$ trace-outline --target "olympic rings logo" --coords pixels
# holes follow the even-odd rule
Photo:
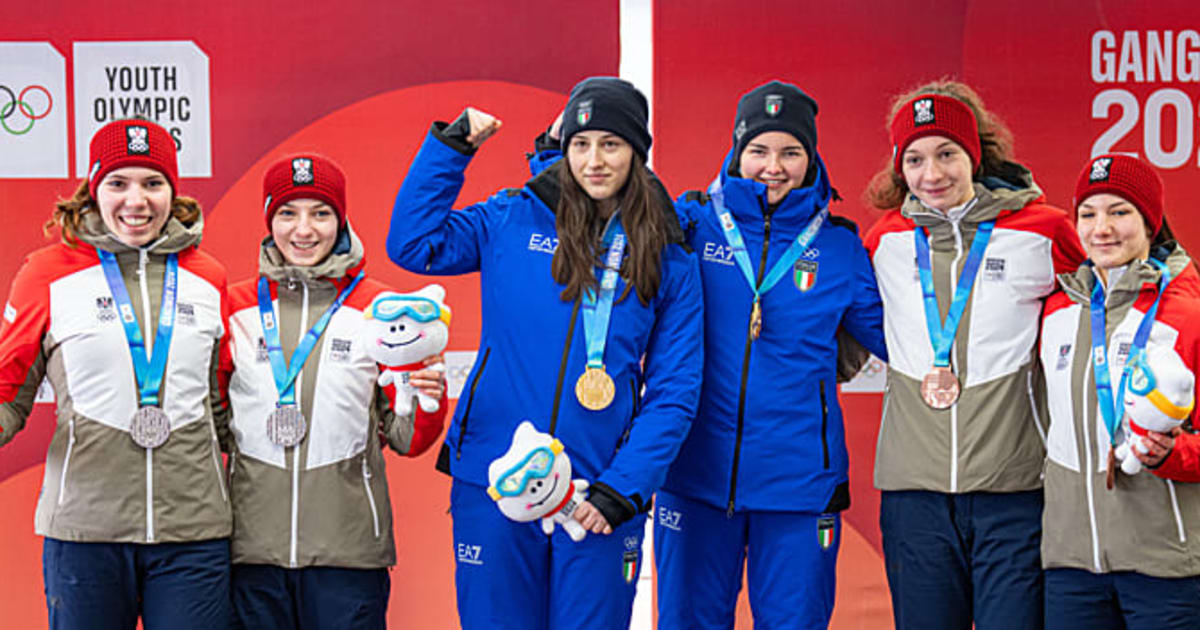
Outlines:
[[[0,126],[11,135],[23,135],[29,132],[37,121],[42,119],[49,115],[53,106],[53,99],[48,89],[40,85],[28,85],[19,94],[15,94],[8,86],[0,84],[0,91],[7,93],[9,101],[0,108]],[[33,106],[28,103],[26,96],[32,91],[40,91],[45,97],[46,103],[44,111],[40,113],[35,113]],[[9,121],[8,120],[19,112],[29,121],[24,127],[16,129],[10,126]]]

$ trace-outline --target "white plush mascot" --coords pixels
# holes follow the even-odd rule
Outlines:
[[[392,408],[399,415],[406,416],[412,413],[414,396],[422,410],[428,413],[439,410],[439,401],[424,394],[409,384],[409,373],[424,369],[444,371],[446,365],[442,363],[426,366],[420,362],[424,358],[441,353],[447,345],[451,311],[444,303],[445,289],[434,283],[410,294],[383,292],[376,297],[363,315],[367,321],[361,332],[368,355],[383,367],[377,381],[380,387],[395,383],[396,393]]]
[[[511,445],[506,453],[491,462],[488,471],[489,486],[487,491],[504,515],[513,521],[526,522],[541,519],[542,530],[548,536],[553,533],[555,523],[561,524],[571,539],[577,542],[585,538],[586,530],[572,516],[579,504],[586,499],[587,480],[571,478],[572,466],[561,442],[550,435],[538,431],[530,421],[523,421],[516,428]]]
[[[1146,454],[1147,449],[1142,440],[1148,430],[1167,433],[1184,422],[1191,414],[1194,404],[1194,375],[1172,348],[1155,346],[1147,349],[1145,356],[1135,366],[1130,376],[1124,404],[1128,422],[1127,439],[1118,446],[1115,453],[1123,472],[1132,475],[1142,471],[1143,465],[1130,449]]]

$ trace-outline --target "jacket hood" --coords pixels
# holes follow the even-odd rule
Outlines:
[[[1011,172],[1003,179],[996,177],[985,177],[973,183],[975,195],[972,206],[960,220],[969,223],[978,223],[998,218],[1002,214],[1015,212],[1034,202],[1044,201],[1044,193],[1034,181],[1029,169],[1014,163],[1007,163]],[[901,207],[901,215],[914,221],[917,225],[926,227],[951,221],[946,216],[925,206],[915,195],[909,193]]]
[[[526,186],[552,213],[556,212],[558,202],[561,195],[561,190],[558,181],[560,169],[566,168],[567,159],[563,157],[555,162],[527,181]],[[658,198],[660,210],[664,213],[666,221],[668,242],[686,246],[686,239],[674,209],[674,203],[662,183],[648,167],[645,172],[649,175],[654,196]]]
[[[1113,301],[1133,301],[1146,284],[1156,286],[1162,276],[1159,268],[1146,260],[1139,260],[1129,265],[1129,269],[1108,290],[1109,299]],[[1058,275],[1059,284],[1067,295],[1074,301],[1081,304],[1090,304],[1091,294],[1096,281],[1095,273],[1092,262],[1088,260],[1075,271]],[[1182,246],[1175,242],[1171,242],[1152,251],[1150,256],[1166,264],[1172,280],[1167,290],[1177,288],[1176,282],[1190,267],[1191,259]]]
[[[827,170],[819,154],[814,152],[811,169],[815,173],[811,185],[793,189],[779,202],[771,213],[772,221],[790,225],[803,224],[819,210],[829,205],[834,193],[828,177]],[[724,195],[726,208],[739,224],[754,226],[761,222],[767,207],[767,186],[753,180],[730,174],[734,153],[732,149],[727,155],[717,179]]]
[[[273,281],[295,280],[310,281],[323,279],[337,281],[345,277],[354,275],[365,266],[365,251],[361,241],[348,223],[340,230],[333,248],[329,255],[322,261],[312,266],[298,266],[287,263],[271,236],[265,237],[260,246],[259,267],[259,274]]]
[[[193,221],[185,224],[173,216],[169,218],[158,238],[151,242],[146,248],[152,254],[164,254],[178,253],[188,248],[199,245],[202,236],[204,221],[202,214]],[[126,244],[118,239],[105,225],[98,210],[94,208],[82,215],[82,221],[76,234],[80,241],[99,249],[111,252],[115,254],[130,251],[136,251],[140,248]]]

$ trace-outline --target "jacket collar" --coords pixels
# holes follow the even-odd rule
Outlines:
[[[186,225],[173,216],[169,218],[158,238],[141,248],[128,245],[119,240],[105,225],[98,210],[92,210],[82,215],[82,220],[76,235],[80,241],[96,248],[117,254],[143,249],[152,254],[164,254],[178,253],[188,248],[199,245],[202,236],[204,220],[202,215]]]
[[[336,285],[353,277],[365,266],[365,252],[361,241],[348,223],[340,231],[332,251],[325,259],[310,267],[292,265],[286,262],[270,235],[261,242],[259,261],[259,274],[273,281],[302,282],[310,285],[321,284],[331,281]]]
[[[727,155],[718,178],[724,195],[724,206],[740,226],[745,226],[753,230],[763,222],[765,212],[770,212],[773,223],[802,228],[812,216],[822,208],[828,206],[832,197],[832,189],[825,166],[819,154],[813,153],[814,180],[811,185],[791,190],[772,210],[768,210],[766,185],[753,180],[729,174],[734,155],[732,149]]]
[[[986,177],[974,183],[975,199],[973,205],[960,217],[955,220],[927,207],[913,193],[908,195],[901,207],[901,214],[920,226],[931,228],[941,224],[954,224],[961,223],[976,224],[1018,211],[1031,203],[1044,200],[1044,193],[1033,180],[1031,173],[1024,167],[1012,163],[1015,182],[994,177]]]
[[[1162,274],[1158,267],[1145,260],[1139,260],[1129,264],[1128,268],[1107,291],[1106,303],[1110,306],[1134,301],[1145,285],[1157,286]],[[1086,305],[1090,303],[1092,290],[1098,280],[1090,260],[1084,263],[1075,271],[1058,275],[1058,282],[1066,294],[1075,302]],[[1164,262],[1173,279],[1179,277],[1191,262],[1190,255],[1177,243],[1172,243],[1167,247],[1152,251],[1151,256]]]

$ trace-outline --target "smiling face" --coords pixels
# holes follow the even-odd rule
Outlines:
[[[1077,209],[1076,231],[1088,255],[1105,279],[1108,270],[1125,265],[1134,260],[1147,258],[1151,240],[1150,230],[1142,216],[1133,204],[1121,197],[1108,193],[1099,193],[1085,198]]]
[[[739,170],[741,177],[767,185],[767,200],[769,204],[775,204],[782,200],[792,189],[802,187],[810,161],[808,153],[798,139],[788,133],[780,131],[769,131],[761,134],[750,140],[739,157]]]
[[[571,173],[574,179],[592,199],[598,202],[614,200],[625,184],[629,177],[634,153],[631,145],[618,135],[604,130],[580,131],[571,137],[567,147],[567,158]]]
[[[167,178],[159,171],[143,167],[123,167],[107,173],[96,189],[97,202],[102,220],[107,229],[123,243],[132,247],[141,247],[157,239],[169,218],[173,193]]]
[[[312,266],[322,261],[332,250],[338,234],[339,220],[333,208],[323,201],[307,198],[289,200],[277,208],[271,222],[272,236],[276,246],[288,263],[297,266]]]
[[[910,191],[928,207],[944,212],[964,204],[974,197],[974,188],[972,180],[973,169],[970,157],[961,145],[943,136],[925,136],[910,143],[905,149],[901,160],[903,175]]]

